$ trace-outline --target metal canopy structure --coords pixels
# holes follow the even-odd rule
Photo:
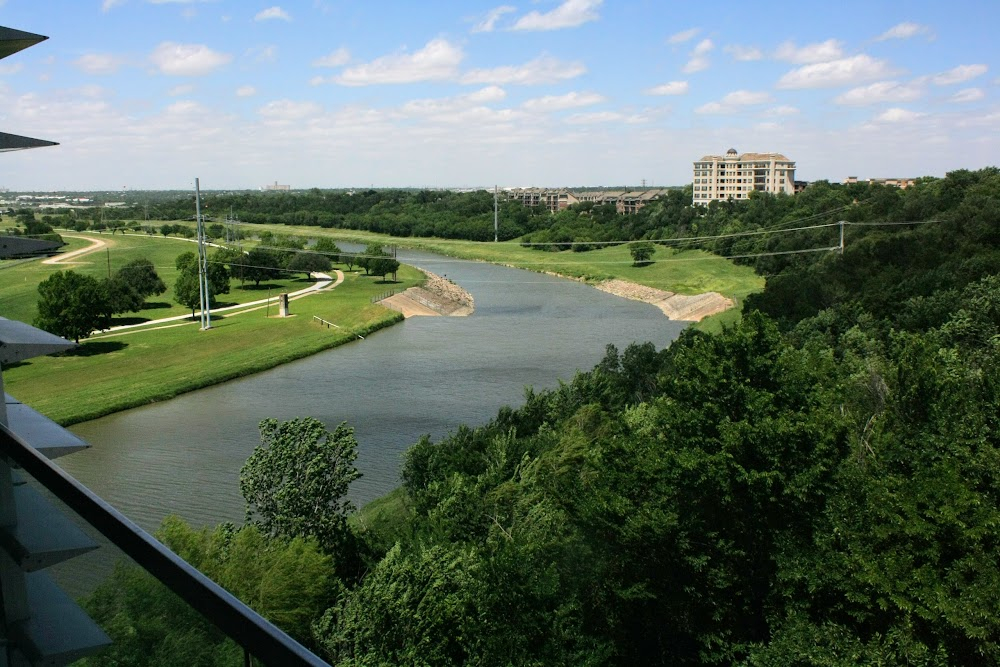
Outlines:
[[[41,42],[49,38],[48,37],[6,27],[0,26],[0,59],[7,57]]]
[[[0,26],[0,60],[48,39],[47,37],[28,32]],[[0,152],[19,150],[58,145],[56,142],[0,132]]]

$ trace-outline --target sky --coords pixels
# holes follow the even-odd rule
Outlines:
[[[57,141],[60,146],[0,154],[0,187],[21,191],[189,189],[197,176],[203,189],[253,189],[276,182],[298,188],[384,187],[667,186],[691,183],[693,161],[734,148],[740,152],[780,152],[796,162],[798,180],[930,176],[1000,164],[1000,2],[992,0],[815,3],[639,0],[480,0],[445,1],[231,0],[0,0],[0,25],[48,36],[49,40],[0,61],[0,131]]]

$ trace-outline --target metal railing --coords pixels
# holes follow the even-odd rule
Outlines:
[[[243,648],[246,654],[271,665],[310,666],[327,666],[325,662],[185,561],[27,443],[0,422],[0,454],[20,467],[142,567],[170,589]]]

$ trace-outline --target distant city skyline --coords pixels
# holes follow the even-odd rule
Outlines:
[[[975,169],[1000,163],[1000,51],[993,42],[1000,4],[974,1],[892,4],[850,1],[799,8],[767,0],[718,9],[641,0],[539,0],[507,4],[493,2],[363,3],[328,0],[302,0],[277,4],[223,0],[0,0],[0,25],[49,36],[49,40],[0,62],[0,131],[60,142],[56,147],[0,155],[0,187],[18,191],[185,190],[197,175],[204,189],[257,189],[276,182],[300,188],[403,187],[592,187],[622,185],[673,186],[691,183],[691,162],[707,154],[777,152],[796,162],[797,180],[938,176],[957,168]]]

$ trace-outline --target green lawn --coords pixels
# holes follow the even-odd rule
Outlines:
[[[85,341],[77,352],[66,355],[36,358],[4,369],[5,390],[62,424],[75,423],[256,372],[348,342],[401,319],[401,315],[370,302],[372,297],[389,289],[401,290],[423,282],[423,273],[403,265],[398,274],[398,283],[386,284],[379,278],[348,272],[343,285],[290,302],[290,318],[276,318],[276,307],[254,309],[213,317],[213,329],[201,332],[196,322],[187,321],[99,335]],[[4,316],[17,317],[11,313],[33,314],[37,283],[57,268],[34,261],[0,270],[0,294],[4,301]],[[137,256],[150,257],[167,284],[171,282],[173,256],[195,246],[182,241],[118,236],[110,257],[123,263]],[[270,283],[259,290],[242,290],[235,281],[231,293],[221,299],[241,303],[267,296],[268,287],[273,294],[301,289],[309,284],[301,276]],[[143,314],[156,318],[189,312],[179,306],[167,306],[146,310]],[[86,257],[92,262],[82,270],[100,273],[94,260],[101,255],[108,256],[104,251]],[[327,328],[312,318],[316,315],[342,328]],[[166,300],[168,294],[152,300]]]

